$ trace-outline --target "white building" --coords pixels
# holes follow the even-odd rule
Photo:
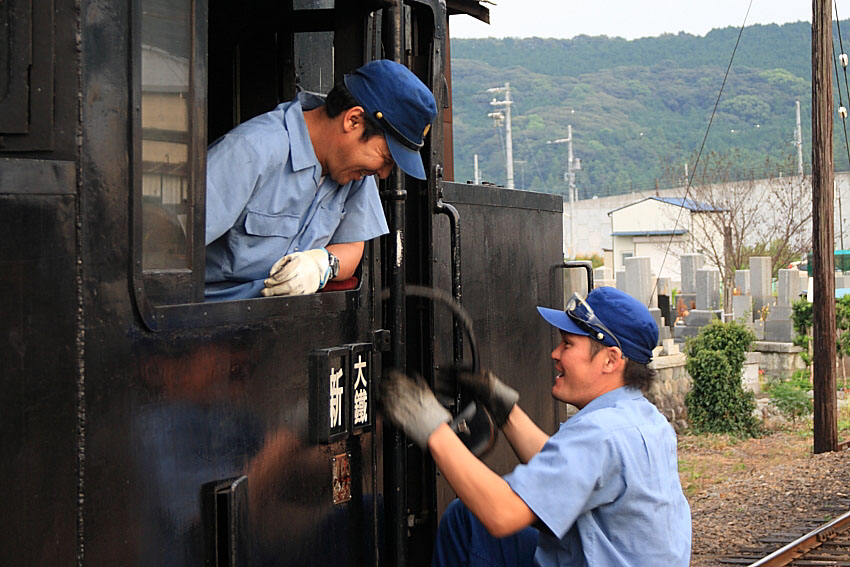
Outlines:
[[[568,241],[571,229],[570,223],[575,221],[575,231],[576,241],[573,245],[578,256],[589,257],[594,254],[602,255],[613,248],[609,212],[648,197],[682,197],[686,192],[684,187],[655,190],[588,199],[576,201],[574,205],[575,219],[571,219],[569,213],[569,203],[564,204],[564,249],[565,257],[569,256],[570,243]],[[834,207],[835,221],[835,240],[834,245],[836,249],[850,249],[850,172],[836,172],[835,179]],[[769,194],[768,183],[782,182],[783,178],[768,180],[755,180],[759,186],[755,194]],[[811,197],[807,196],[806,201],[811,202]],[[722,185],[717,187],[722,190]]]
[[[624,269],[624,259],[633,256],[650,257],[653,271],[660,277],[668,277],[675,281],[681,281],[679,255],[690,252],[706,253],[709,249],[723,251],[723,237],[708,217],[723,213],[713,206],[678,197],[659,197],[651,196],[608,212],[611,224],[614,271]],[[710,263],[710,255],[705,259]]]

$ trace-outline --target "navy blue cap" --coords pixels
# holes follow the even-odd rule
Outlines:
[[[651,313],[641,302],[624,292],[612,287],[605,286],[595,289],[589,293],[585,300],[596,316],[620,341],[624,355],[629,359],[644,364],[651,360],[653,350],[657,344],[659,335],[658,327]],[[547,322],[561,330],[575,335],[590,336],[589,332],[576,324],[565,311],[541,307],[537,307],[538,311]],[[606,334],[601,342],[607,346],[617,346],[615,340]]]
[[[426,179],[425,171],[419,151],[424,146],[424,140],[436,115],[436,103],[432,92],[409,69],[391,60],[377,60],[368,63],[344,77],[346,87],[364,110],[379,123],[384,131],[388,146],[394,161],[407,174],[419,179]]]

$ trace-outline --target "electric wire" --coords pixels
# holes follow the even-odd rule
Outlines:
[[[835,72],[836,84],[839,96],[839,107],[844,107],[843,97],[838,73],[838,66],[835,53],[835,49],[833,49],[833,60]],[[842,123],[845,142],[845,146],[848,160],[848,165],[850,165],[850,143],[848,143],[848,138],[846,120],[842,115]],[[850,96],[850,92],[848,92],[848,96]]]
[[[834,8],[839,40],[839,45],[840,51],[844,58],[842,62],[843,73],[845,81],[845,90],[848,96],[848,103],[850,103],[850,86],[848,86],[847,71],[845,62],[847,57],[844,50],[840,24],[840,19],[837,7],[837,2],[834,2]],[[845,142],[845,148],[848,160],[848,164],[850,167],[850,143],[848,143],[848,139],[846,119],[846,106],[845,112],[841,113]],[[844,249],[843,226],[844,222],[841,213],[841,196],[840,189],[838,193],[839,213],[839,220],[841,244],[841,248]],[[844,106],[841,96],[841,89],[837,74],[837,67],[835,55],[835,50],[833,47],[833,59],[836,75],[836,81],[839,92],[840,107]]]
[[[678,226],[689,193],[700,162],[700,159],[704,149],[722,94],[743,33],[753,0],[750,0],[744,19],[741,26],[716,100],[707,126],[706,131],[698,152],[693,169],[689,175],[685,193],[682,199],[681,205],[669,240],[658,273],[661,274],[675,236],[675,232]],[[656,277],[652,290],[647,299],[647,306],[651,305],[651,298],[656,292],[658,284],[658,279]]]
[[[837,2],[833,2],[836,19],[836,24],[838,33],[839,41],[839,46],[842,54],[846,54],[843,48],[843,43],[840,24],[840,20],[838,14]],[[848,83],[847,70],[846,65],[842,64],[843,74],[844,76],[845,90],[848,94],[848,99],[850,99],[850,87],[848,87]],[[833,59],[835,56],[834,49],[833,51]],[[840,90],[840,83],[839,85],[839,92]]]
[[[834,47],[833,50],[833,60],[836,78],[836,84],[839,95],[839,103],[840,107],[844,107],[844,105],[840,82],[838,74],[838,67]],[[845,142],[845,148],[848,160],[848,166],[850,166],[850,142],[848,142],[847,124],[846,115],[842,114],[842,123]],[[839,52],[844,55],[843,43],[837,7],[837,3],[834,4],[839,43]],[[845,79],[845,90],[848,94],[848,101],[850,104],[850,89],[848,85],[846,66],[842,63],[844,79]]]

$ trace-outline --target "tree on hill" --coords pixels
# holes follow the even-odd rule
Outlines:
[[[572,125],[575,154],[583,159],[576,181],[580,198],[611,195],[663,187],[666,180],[661,157],[674,156],[682,165],[702,142],[738,31],[732,27],[712,31],[702,37],[682,33],[635,40],[582,36],[568,40],[546,39],[452,39],[455,154],[455,179],[473,179],[473,155],[477,153],[485,181],[505,184],[504,130],[494,129],[486,114],[492,110],[486,89],[510,82],[512,90],[514,159],[525,162],[514,174],[524,174],[524,189],[563,193],[567,154],[562,146],[547,145],[546,141],[567,137],[567,126]],[[761,177],[766,158],[783,165],[795,127],[795,101],[800,100],[803,117],[804,156],[810,155],[810,25],[803,23],[746,27],[712,125],[707,147],[720,154],[735,149],[747,176]],[[836,121],[835,164],[840,169],[850,167],[844,145],[842,124]],[[783,173],[794,174],[793,166]]]

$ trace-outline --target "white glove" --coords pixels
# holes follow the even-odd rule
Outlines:
[[[264,281],[265,288],[260,293],[266,297],[277,295],[302,295],[314,293],[325,286],[331,273],[328,251],[323,248],[294,253],[284,256],[273,265],[269,273],[270,277]]]
[[[397,427],[403,429],[407,436],[425,451],[430,435],[443,423],[450,423],[451,415],[447,409],[440,404],[427,384],[421,377],[410,378],[398,370],[392,369],[382,380],[380,384],[380,402],[383,409],[383,415]]]

